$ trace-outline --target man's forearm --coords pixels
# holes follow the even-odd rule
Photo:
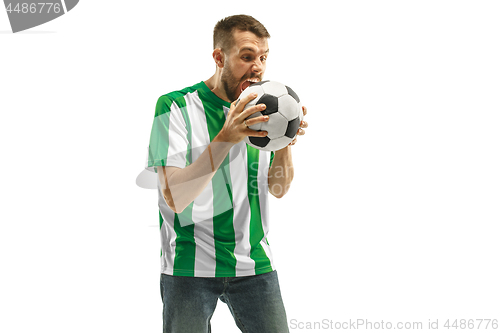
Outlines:
[[[181,212],[192,202],[197,198],[209,183],[224,160],[234,144],[226,142],[223,142],[216,137],[199,157],[190,165],[182,169],[179,169],[168,176],[168,186],[176,212]]]
[[[292,147],[288,146],[284,148],[275,152],[275,153],[272,165],[269,171],[268,179],[269,189],[270,193],[279,198],[283,197],[287,192],[290,186],[293,179],[294,173],[292,157],[291,152],[291,148]]]

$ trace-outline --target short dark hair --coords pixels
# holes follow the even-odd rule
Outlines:
[[[270,38],[270,35],[267,30],[259,21],[252,17],[247,15],[235,15],[224,18],[215,25],[213,37],[213,43],[214,49],[221,48],[223,52],[228,52],[234,43],[233,36],[233,32],[235,29],[243,31],[250,31],[260,38]]]

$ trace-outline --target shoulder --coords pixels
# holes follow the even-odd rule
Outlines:
[[[169,101],[173,102],[183,98],[186,94],[196,92],[194,91],[202,90],[203,88],[203,82],[201,82],[191,86],[183,88],[183,89],[170,92],[159,97],[161,98],[158,99],[161,99],[165,101]]]
[[[170,92],[166,94],[160,96],[157,101],[156,110],[156,116],[160,115],[170,110],[172,104],[174,103],[177,105],[181,106],[186,103],[184,101],[184,96],[189,93],[192,93],[196,91],[201,89],[202,87],[201,83],[198,83],[191,86],[183,88],[183,89]]]

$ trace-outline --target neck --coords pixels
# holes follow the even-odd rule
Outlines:
[[[211,91],[216,95],[223,100],[228,102],[230,103],[233,101],[229,101],[222,83],[221,78],[221,73],[220,68],[217,67],[216,72],[214,75],[204,82]]]

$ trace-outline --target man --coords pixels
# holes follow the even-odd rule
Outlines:
[[[259,333],[275,333],[288,332],[286,316],[270,248],[266,238],[268,231],[268,191],[279,199],[287,192],[293,177],[291,145],[272,153],[255,149],[246,145],[242,140],[247,136],[267,136],[266,132],[253,131],[247,127],[268,120],[267,115],[245,120],[249,115],[265,109],[265,105],[257,105],[244,110],[245,105],[256,96],[250,96],[238,101],[239,94],[253,82],[262,81],[269,52],[267,39],[271,37],[262,24],[250,16],[236,15],[220,20],[214,28],[214,50],[212,55],[216,65],[215,74],[206,81],[162,96],[158,99],[150,141],[148,167],[158,173],[158,186],[162,251],[161,256],[161,294],[163,302],[163,332],[196,333],[210,332],[210,320],[219,298],[228,305],[236,323],[242,332]],[[297,135],[303,135],[307,123],[303,121]]]

